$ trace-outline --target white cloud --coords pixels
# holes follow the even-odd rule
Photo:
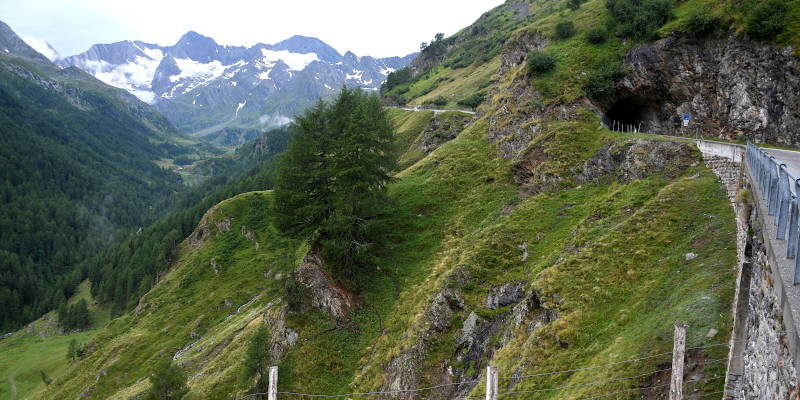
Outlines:
[[[38,52],[43,55],[51,61],[53,61],[59,58],[59,54],[53,49],[48,45],[48,43],[33,36],[27,35],[21,37],[28,45]]]

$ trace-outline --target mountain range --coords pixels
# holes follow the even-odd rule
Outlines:
[[[319,39],[297,35],[272,45],[260,43],[250,47],[220,45],[211,38],[191,31],[183,35],[172,47],[137,41],[124,41],[108,44],[96,44],[84,53],[56,60],[61,67],[78,67],[108,84],[125,89],[162,112],[178,129],[219,145],[237,145],[256,136],[266,129],[284,124],[296,114],[319,99],[333,95],[343,86],[377,90],[390,72],[407,66],[417,54],[400,57],[376,58],[368,56],[360,57],[348,51],[343,55]]]

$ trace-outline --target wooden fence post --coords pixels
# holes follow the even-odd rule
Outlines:
[[[683,382],[683,374],[685,347],[687,325],[681,324],[675,324],[673,355],[671,375],[671,382],[670,387],[669,400],[682,400],[683,398],[682,388]]]
[[[278,366],[272,366],[269,370],[269,379],[268,396],[268,400],[277,400],[277,394],[278,372]]]
[[[498,368],[495,366],[488,366],[486,376],[486,400],[497,400],[498,396]]]

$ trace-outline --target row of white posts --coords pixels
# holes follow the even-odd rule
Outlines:
[[[669,400],[683,400],[683,395],[682,389],[683,383],[683,375],[686,335],[686,331],[687,325],[681,324],[675,324],[675,328],[673,350],[672,368],[669,397]],[[488,366],[486,376],[487,376],[486,387],[486,400],[498,400],[498,367],[494,366]],[[268,400],[277,400],[278,366],[272,366],[269,370]]]

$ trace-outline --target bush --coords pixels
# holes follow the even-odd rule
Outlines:
[[[753,8],[752,12],[747,16],[745,29],[748,35],[757,39],[768,39],[773,37],[782,32],[785,26],[786,16],[788,9],[782,0],[768,0]]]
[[[672,9],[674,7],[673,0],[607,0],[606,6],[614,20],[618,21],[620,36],[643,40],[650,39],[656,36],[656,31],[667,22],[671,15]]]
[[[171,358],[165,357],[156,363],[156,365],[149,377],[151,383],[151,387],[145,394],[143,398],[146,400],[178,400],[188,393],[187,380],[185,372],[178,366],[172,363]]]
[[[442,96],[437,96],[437,97],[431,100],[427,100],[422,103],[425,105],[432,105],[439,106],[439,107],[447,105],[448,102],[447,99]]]
[[[528,75],[541,74],[548,72],[553,70],[555,66],[555,59],[548,54],[542,51],[538,50],[534,50],[528,54],[527,58],[528,68]]]
[[[555,28],[555,34],[558,39],[565,39],[570,37],[575,34],[575,29],[574,24],[570,21],[562,21],[557,24]]]
[[[692,34],[704,34],[714,29],[719,24],[719,16],[714,14],[712,10],[708,7],[704,7],[695,10],[688,15],[683,27],[684,32]]]
[[[624,73],[617,66],[611,67],[607,66],[591,73],[585,87],[585,90],[588,96],[595,99],[601,99],[612,92],[617,81],[623,77]]]
[[[584,0],[568,0],[567,2],[567,6],[569,9],[574,11],[579,9],[581,5],[586,1]]]
[[[459,105],[468,107],[473,108],[477,108],[484,100],[485,96],[485,92],[478,92],[465,99],[460,100],[456,103]]]
[[[595,28],[586,33],[586,38],[587,42],[597,45],[602,43],[606,40],[607,36],[607,31],[602,28]]]

